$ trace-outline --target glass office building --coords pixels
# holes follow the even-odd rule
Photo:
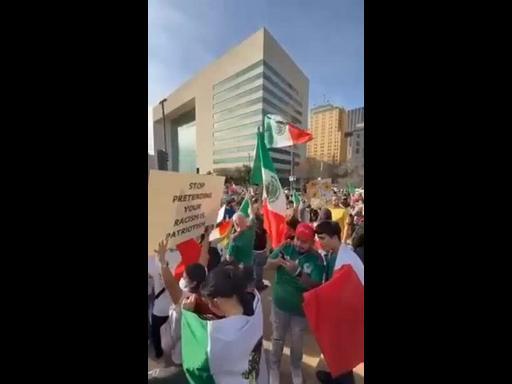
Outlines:
[[[300,99],[299,92],[290,82],[271,65],[264,60],[259,60],[240,71],[213,85],[213,160],[214,168],[224,168],[243,163],[251,165],[256,142],[256,134],[258,127],[263,127],[263,119],[266,114],[277,114],[299,126],[304,126],[303,115],[303,103]],[[271,150],[274,164],[280,177],[287,177],[291,164],[291,148],[276,148]],[[297,166],[301,156],[296,149],[294,157]]]
[[[253,164],[257,128],[262,125],[265,114],[277,114],[301,127],[308,128],[308,111],[309,81],[306,76],[267,30],[263,28],[258,31],[217,59],[179,87],[164,100],[153,108],[154,145],[155,151],[168,148],[169,154],[169,170],[189,172],[196,168],[201,173]],[[279,176],[282,180],[289,179],[291,164],[291,148],[271,149],[273,161]],[[299,145],[295,149],[295,166],[305,157],[306,147]],[[162,114],[165,114],[165,132],[164,134]]]

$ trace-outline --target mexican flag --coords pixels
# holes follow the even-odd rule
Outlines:
[[[265,139],[268,148],[276,148],[290,146],[297,144],[302,144],[310,141],[314,138],[311,133],[286,121],[279,115],[268,114],[265,116],[264,125]]]
[[[271,238],[273,248],[276,248],[283,243],[286,229],[286,221],[285,217],[286,211],[286,198],[270,156],[269,152],[265,144],[263,133],[259,132],[257,135],[257,141],[256,152],[251,175],[251,180],[252,184],[264,186],[263,191],[262,211],[264,218],[264,226]]]
[[[254,302],[254,315],[250,316],[239,315],[217,320],[202,320],[197,314],[183,309],[181,324],[182,343],[181,341],[183,367],[189,382],[197,384],[245,384],[249,383],[268,384],[268,375],[265,362],[263,347],[263,321],[260,295],[256,294]]]
[[[364,266],[360,259],[349,246],[342,245],[339,249],[332,278],[326,283],[304,294],[304,311],[310,327],[324,356],[327,366],[334,377],[350,371],[364,360]],[[335,312],[331,308],[336,308]]]
[[[179,252],[181,256],[181,262],[177,266],[174,272],[174,276],[178,282],[183,275],[186,267],[191,264],[198,262],[200,256],[201,250],[201,246],[194,239],[190,239],[176,245],[176,247]]]
[[[249,196],[247,195],[243,201],[238,211],[238,212],[242,214],[246,217],[249,218],[250,214],[250,205],[251,207]]]

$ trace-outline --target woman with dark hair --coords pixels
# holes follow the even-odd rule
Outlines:
[[[266,264],[268,258],[270,243],[271,243],[268,232],[265,230],[263,217],[259,215],[255,215],[253,221],[255,228],[255,235],[253,251],[253,263],[255,276],[255,288],[260,291],[264,290],[267,286],[263,283],[263,269]]]
[[[332,219],[332,213],[330,209],[323,207],[320,211],[317,222],[326,221],[331,221]]]
[[[169,317],[160,329],[162,348],[175,364],[181,364],[181,305],[184,300],[191,296],[197,297],[195,310],[202,315],[214,315],[210,310],[208,304],[200,298],[200,286],[205,281],[207,273],[206,268],[209,261],[209,243],[208,239],[211,228],[208,227],[205,231],[200,257],[198,263],[194,263],[187,266],[183,275],[179,281],[175,277],[171,271],[168,263],[165,259],[165,255],[168,247],[168,239],[159,243],[158,249],[154,251],[158,254],[161,266],[161,272],[165,287],[175,305],[171,306],[169,313]]]
[[[285,240],[294,240],[295,236],[295,232],[297,228],[297,227],[300,223],[299,219],[294,215],[292,215],[286,222]]]
[[[268,375],[266,370],[265,361],[262,357],[263,321],[260,295],[256,291],[248,292],[248,279],[252,279],[252,273],[247,269],[238,267],[235,263],[223,262],[209,274],[200,289],[201,297],[207,302],[211,310],[221,319],[215,320],[210,320],[200,317],[193,312],[197,304],[195,295],[183,300],[182,333],[182,346],[183,368],[189,382],[194,383],[211,382],[220,383],[268,383]]]
[[[225,317],[236,314],[242,314],[249,316],[254,314],[253,302],[256,294],[248,292],[249,285],[253,280],[253,271],[252,267],[239,267],[236,263],[227,261],[222,263],[213,271],[208,276],[200,288],[200,292],[202,297],[208,304],[212,312],[221,317]]]

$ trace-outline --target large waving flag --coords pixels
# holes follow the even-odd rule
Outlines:
[[[265,117],[264,126],[265,138],[268,148],[274,148],[290,146],[296,144],[302,144],[310,141],[314,138],[311,133],[292,124],[286,121],[280,115],[267,114]]]
[[[263,336],[263,321],[261,305],[261,299],[257,293],[254,302],[254,316],[237,315],[218,320],[204,320],[194,313],[186,310],[182,312],[181,332],[182,336],[182,358],[184,370],[190,383],[203,384],[238,384],[249,383],[268,384],[268,377],[262,344]]]
[[[327,365],[331,373],[335,377],[351,370],[364,360],[364,267],[362,262],[349,246],[342,245],[338,252],[333,277],[326,283],[304,294],[304,311],[310,327],[324,356]]]
[[[191,264],[198,262],[200,256],[201,250],[201,246],[194,239],[190,239],[176,245],[177,249],[181,255],[182,260],[177,266],[174,272],[174,276],[178,282],[183,275],[186,267]]]
[[[264,185],[263,194],[262,211],[264,218],[264,226],[270,236],[273,248],[277,248],[283,242],[286,229],[286,198],[270,156],[269,152],[264,141],[264,137],[262,132],[257,132],[257,144],[254,162],[251,175],[251,182],[256,185]]]

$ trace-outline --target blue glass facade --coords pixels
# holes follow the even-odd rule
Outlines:
[[[260,60],[233,75],[213,85],[213,165],[220,164],[224,167],[237,166],[241,163],[250,164],[256,141],[256,134],[258,126],[263,126],[263,119],[266,113],[278,114],[290,121],[300,126],[305,126],[303,104],[300,93],[287,79],[264,60]],[[272,150],[272,157],[279,173],[288,174],[291,163],[291,153],[286,147],[278,150]],[[299,160],[300,156],[297,152],[295,158],[295,164]]]

